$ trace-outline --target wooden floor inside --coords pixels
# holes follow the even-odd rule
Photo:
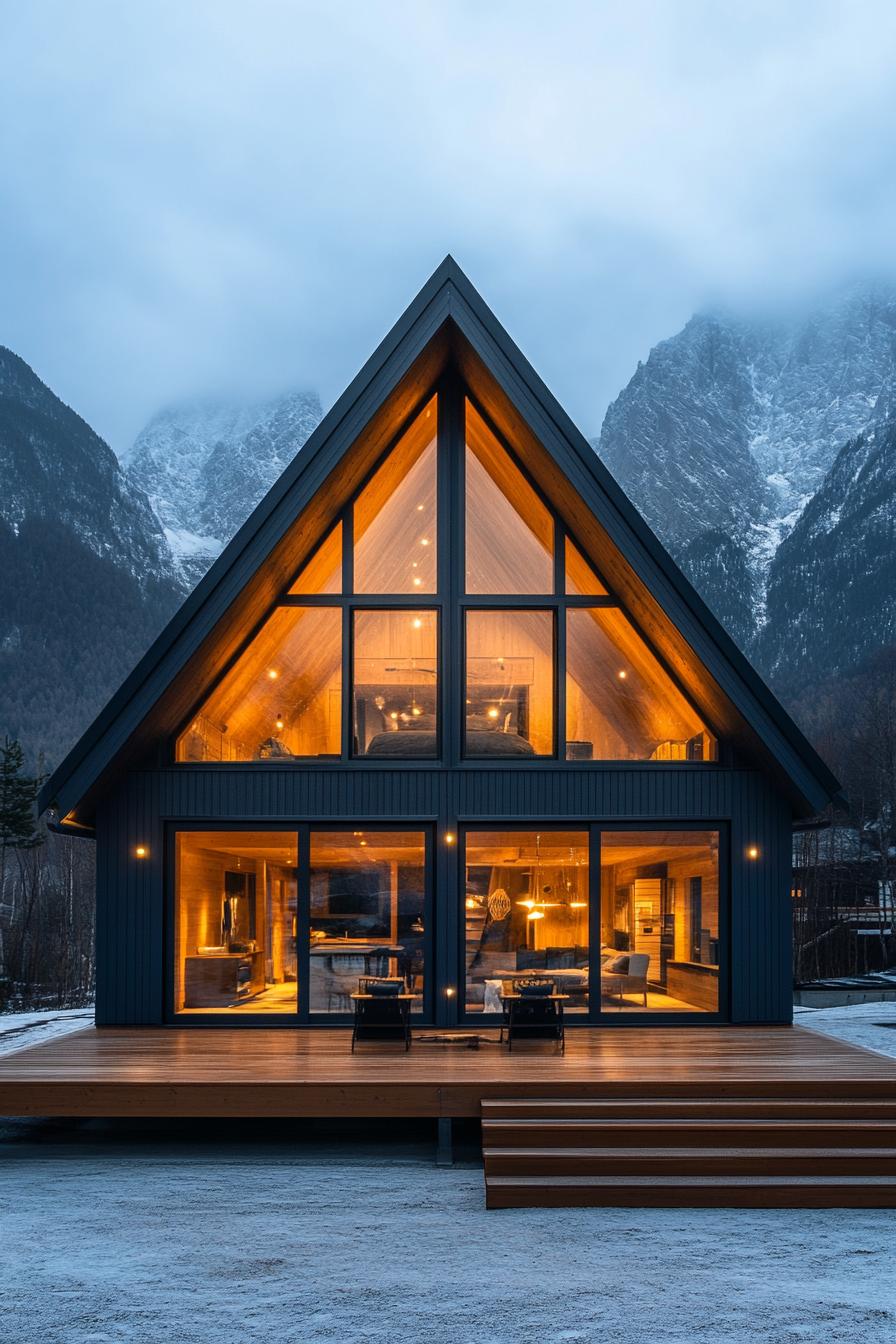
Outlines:
[[[420,1039],[437,1033],[420,1028],[409,1053],[390,1043],[363,1043],[351,1054],[349,1031],[251,1028],[91,1028],[0,1058],[0,1116],[268,1116],[272,1117],[375,1116],[479,1117],[482,1102],[494,1098],[863,1098],[896,1098],[896,1061],[802,1028],[678,1027],[667,1028],[581,1028],[567,1031],[566,1055],[557,1054],[550,1043],[526,1042],[510,1053],[497,1043],[498,1029],[487,1030],[478,1049]]]

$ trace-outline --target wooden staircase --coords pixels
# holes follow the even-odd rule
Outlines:
[[[664,1207],[896,1207],[896,1095],[832,1099],[730,1098],[482,1099],[481,1107],[487,1208],[601,1206]]]

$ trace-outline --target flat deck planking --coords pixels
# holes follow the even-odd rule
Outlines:
[[[409,1053],[389,1043],[359,1045],[353,1056],[347,1029],[175,1028],[91,1028],[0,1058],[0,1114],[10,1116],[200,1116],[267,1117],[384,1116],[479,1117],[482,1099],[505,1097],[812,1097],[825,1098],[896,1097],[896,1061],[800,1027],[632,1028],[578,1028],[567,1033],[567,1055],[558,1055],[550,1043],[526,1043],[512,1054],[497,1044],[497,1030],[475,1033],[487,1038],[478,1050],[416,1041]]]

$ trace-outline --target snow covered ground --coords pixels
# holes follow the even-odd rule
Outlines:
[[[794,1022],[862,1047],[896,1057],[896,1002],[859,1004],[821,1009],[794,1008]]]
[[[0,1014],[0,1056],[32,1044],[36,1044],[92,1025],[94,1020],[94,1012],[92,1008],[61,1010],[46,1010],[13,1014]]]
[[[362,1132],[316,1125],[212,1123],[0,1121],[0,1344],[319,1344],[419,1344],[755,1344],[892,1344],[896,1334],[896,1215],[887,1211],[533,1210],[486,1212],[474,1147],[454,1169],[435,1168],[427,1127],[379,1125]],[[872,1025],[896,1018],[896,1004],[800,1013],[799,1021],[879,1048],[876,1031],[896,1054],[896,1033]]]

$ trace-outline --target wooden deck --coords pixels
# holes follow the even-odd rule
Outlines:
[[[361,1116],[479,1117],[483,1100],[504,1098],[531,1099],[693,1098],[896,1099],[896,1061],[801,1028],[676,1028],[570,1029],[565,1056],[556,1055],[549,1044],[527,1042],[510,1055],[491,1029],[479,1050],[416,1040],[409,1054],[389,1043],[362,1045],[351,1055],[349,1032],[340,1030],[125,1028],[89,1029],[0,1058],[0,1116],[249,1116],[294,1117]]]

